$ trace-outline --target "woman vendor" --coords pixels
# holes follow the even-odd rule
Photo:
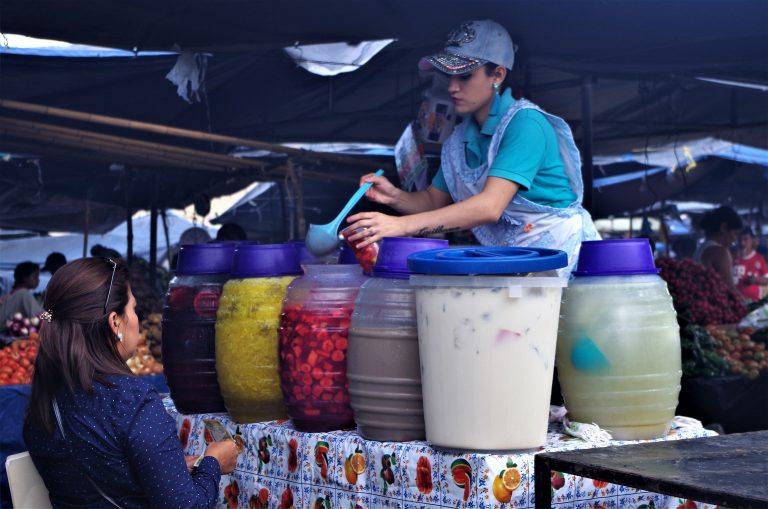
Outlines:
[[[393,216],[375,212],[362,212],[347,218],[354,228],[366,228],[348,239],[363,247],[384,237],[424,235],[470,229],[482,245],[530,246],[560,249],[569,253],[569,267],[562,272],[568,273],[575,265],[581,241],[599,238],[588,212],[581,206],[583,191],[579,154],[568,126],[563,120],[545,112],[529,101],[514,99],[506,82],[514,60],[514,46],[506,30],[492,20],[465,22],[450,33],[444,50],[421,60],[420,68],[432,67],[448,75],[450,93],[456,112],[466,118],[454,131],[442,148],[441,167],[428,189],[420,192],[406,192],[396,187],[385,178],[371,174],[363,176],[360,183],[373,182],[365,196],[372,201],[390,206],[403,215]]]

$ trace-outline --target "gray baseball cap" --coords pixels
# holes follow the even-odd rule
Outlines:
[[[468,73],[490,62],[504,67],[511,70],[514,62],[514,45],[506,29],[492,20],[481,20],[464,22],[449,33],[444,50],[433,55],[422,58],[419,63],[419,69],[427,70],[433,67],[447,74],[455,75]]]

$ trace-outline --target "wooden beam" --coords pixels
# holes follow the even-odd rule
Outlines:
[[[244,145],[252,148],[266,150],[299,158],[323,160],[340,164],[369,168],[382,168],[382,163],[363,159],[292,148],[277,144],[250,139],[179,128],[169,126],[126,119],[34,104],[6,99],[0,99],[0,108],[4,108],[101,124],[159,134],[203,141],[208,141],[234,145]]]

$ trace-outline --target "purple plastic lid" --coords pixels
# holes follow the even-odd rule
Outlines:
[[[334,251],[327,255],[319,257],[313,254],[307,249],[305,240],[292,240],[287,243],[292,244],[297,250],[299,254],[300,265],[311,264],[334,264],[337,262],[339,254],[338,250]]]
[[[225,274],[229,273],[231,268],[233,255],[236,245],[232,243],[208,243],[206,244],[199,244],[181,245],[179,252],[175,274],[182,275]]]
[[[636,239],[620,239],[582,242],[578,263],[573,275],[577,277],[623,275],[659,274],[659,271],[655,265],[653,256],[648,239],[640,238]]]
[[[410,254],[422,251],[433,249],[448,248],[448,240],[421,238],[395,237],[385,237],[382,240],[375,265],[373,266],[372,275],[376,277],[408,279],[412,271],[408,268],[407,259]]]
[[[359,264],[355,256],[353,249],[344,241],[341,246],[338,264]]]
[[[293,244],[287,243],[285,244],[267,244],[263,245],[247,244],[238,245],[234,253],[231,269],[231,276],[235,278],[268,277],[291,275],[298,275],[302,273],[298,251]]]

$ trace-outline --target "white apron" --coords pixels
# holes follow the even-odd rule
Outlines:
[[[582,207],[583,189],[580,156],[569,127],[565,121],[544,111],[529,101],[523,99],[515,102],[504,115],[494,133],[490,143],[487,163],[473,169],[467,165],[464,144],[465,122],[458,126],[443,146],[441,158],[441,165],[446,184],[454,202],[459,202],[480,193],[483,189],[488,176],[488,171],[496,156],[504,131],[515,114],[524,109],[531,108],[541,112],[554,128],[558,139],[559,150],[571,188],[576,196],[576,200],[566,208],[558,208],[537,204],[521,196],[517,193],[497,222],[478,226],[471,230],[481,244],[495,246],[539,247],[563,250],[568,254],[569,266],[558,271],[560,276],[568,277],[577,263],[579,250],[582,240],[600,240],[589,213]]]

